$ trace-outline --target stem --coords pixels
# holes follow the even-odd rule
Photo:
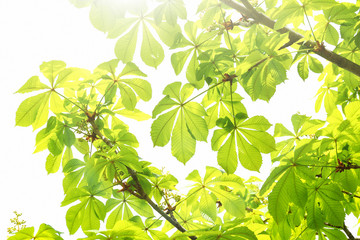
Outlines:
[[[306,17],[308,23],[312,33],[312,37],[313,36],[315,41],[317,41],[316,37],[315,36],[314,32],[310,23],[308,16],[306,12],[305,6],[303,5],[302,7],[304,11],[304,13]]]
[[[183,105],[188,104],[186,103],[190,102],[196,98],[210,90],[215,87],[223,83],[225,83],[221,81],[221,82],[218,83],[210,87],[206,90],[205,90],[192,98],[187,101],[183,103]]]
[[[350,192],[348,192],[344,190],[342,190],[342,193],[344,193],[348,195],[356,198],[360,198],[360,196],[354,194]]]
[[[103,100],[110,90],[115,84],[116,83],[115,80],[107,92],[105,92],[105,93],[100,100],[98,105],[96,107],[94,112],[96,112],[100,106],[101,105],[101,101]]]
[[[186,200],[194,194],[201,190],[203,188],[199,188],[198,190],[192,193],[185,198],[184,198],[178,202],[176,203],[174,207],[178,206],[180,204]]]
[[[84,109],[74,102],[65,96],[55,90],[53,91],[58,94],[60,96],[69,101],[76,106],[81,110],[84,112],[86,112]]]
[[[231,50],[233,50],[232,44],[230,38],[229,32],[226,26],[225,27],[225,31],[226,29],[228,39],[230,46]],[[225,15],[221,6],[220,4],[220,8],[224,23],[225,25],[226,22]]]
[[[234,109],[233,99],[232,84],[232,80],[228,83],[230,83],[230,95],[231,99],[232,113],[234,121],[234,125],[235,127],[237,126],[236,121],[236,119]]]
[[[341,229],[344,230],[344,231],[348,237],[349,240],[355,240],[355,238],[351,232],[350,232],[344,222],[343,226],[336,226],[329,223],[323,223],[327,226],[331,226],[330,227]]]

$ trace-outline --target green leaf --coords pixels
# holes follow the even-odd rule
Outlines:
[[[207,187],[209,190],[213,192],[220,201],[226,210],[227,212],[236,217],[237,217],[241,218],[245,216],[245,203],[242,198],[239,197],[232,193],[225,191],[224,190],[212,187]]]
[[[185,64],[185,63],[193,49],[188,49],[188,50],[177,52],[172,54],[171,57],[171,63],[176,75],[179,75],[183,68]]]
[[[218,151],[229,133],[230,132],[225,129],[219,129],[215,130],[212,138],[211,141],[212,150],[214,151]]]
[[[150,83],[142,79],[137,78],[133,78],[131,79],[121,79],[121,82],[125,83],[131,87],[138,95],[141,99],[145,101],[149,101],[151,99],[152,95],[152,91]]]
[[[179,103],[173,100],[167,95],[156,105],[152,113],[152,117],[154,118],[159,114],[164,111],[174,106],[179,105]]]
[[[238,154],[239,160],[243,167],[244,167],[249,170],[255,171],[259,171],[260,168],[262,164],[262,158],[260,152],[254,146],[249,144],[240,134],[239,132],[236,132],[236,136],[238,149]]]
[[[42,240],[61,240],[64,239],[60,237],[58,232],[53,228],[49,225],[45,224],[41,224],[37,233],[35,236],[35,239]]]
[[[274,137],[292,136],[294,136],[294,134],[286,128],[280,123],[276,123],[274,133]]]
[[[289,206],[291,199],[288,193],[288,187],[287,181],[292,171],[290,170],[291,171],[286,171],[284,175],[281,178],[276,184],[269,196],[268,198],[269,202],[269,206],[268,206],[270,214],[271,214],[276,222],[279,223],[285,219]]]
[[[51,94],[50,97],[50,110],[54,113],[56,114],[61,113],[66,111],[66,109],[64,107],[64,101],[60,98],[58,94]]]
[[[304,80],[306,80],[308,77],[309,73],[309,69],[307,55],[306,56],[302,58],[298,64],[297,68],[299,76]]]
[[[322,230],[326,236],[327,236],[329,240],[346,240],[348,239],[344,233],[338,229],[324,229],[326,228],[322,229]]]
[[[119,77],[130,75],[141,76],[146,77],[147,75],[141,71],[138,67],[138,66],[131,62],[128,62],[125,66],[122,71],[119,75],[118,77],[121,78]]]
[[[79,228],[82,223],[83,219],[84,219],[86,202],[83,202],[69,208],[66,214],[66,224],[71,235],[75,233]]]
[[[322,229],[324,225],[324,217],[322,212],[321,212],[319,200],[317,197],[317,193],[315,192],[311,195],[310,195],[306,206],[307,214],[307,224],[309,228],[317,230]]]
[[[143,24],[143,39],[141,49],[141,57],[145,64],[147,65],[155,68],[163,61],[164,57],[164,52],[162,46],[158,43],[149,30],[145,24]]]
[[[306,186],[295,173],[295,171],[293,170],[291,170],[287,180],[288,189],[287,189],[292,202],[293,202],[297,205],[302,208],[304,208],[307,201],[307,190]]]
[[[154,216],[152,208],[148,204],[145,200],[136,198],[137,197],[130,196],[130,197],[127,201],[127,202],[131,208],[132,208],[140,215],[146,217],[152,217]]]
[[[151,127],[151,136],[154,146],[164,146],[169,142],[171,133],[173,128],[175,118],[179,110],[179,108],[177,108],[164,114],[158,117],[153,123]]]
[[[136,23],[132,29],[118,40],[115,46],[115,53],[118,59],[119,58],[123,63],[127,63],[132,61],[136,46],[137,40],[137,34],[139,26],[139,23]]]
[[[74,188],[69,191],[66,195],[64,199],[61,204],[61,206],[65,206],[70,204],[78,200],[79,200],[83,202],[91,196],[91,194],[88,190],[83,187],[79,187],[81,188]]]
[[[61,163],[62,155],[55,155],[49,154],[46,160],[46,162],[45,166],[48,173],[48,174],[52,173],[56,173],[59,169]]]
[[[252,240],[256,240],[258,239],[254,233],[254,232],[249,229],[249,228],[242,226],[241,227],[237,227],[225,232],[221,235],[225,238],[223,239],[241,239]]]
[[[98,230],[100,227],[100,220],[104,220],[106,213],[105,209],[105,205],[100,201],[94,197],[90,197],[87,205],[85,211],[82,224],[81,223],[82,230],[86,231],[87,230]]]
[[[287,24],[291,22],[295,27],[298,27],[304,20],[304,12],[302,7],[297,1],[291,0],[281,5],[281,6],[277,11],[275,15],[275,17],[277,20],[275,24],[274,29],[277,30],[283,27]]]
[[[68,147],[70,147],[75,143],[76,139],[75,134],[67,127],[65,127],[64,130],[64,137],[63,135],[64,144]]]
[[[147,120],[151,118],[151,116],[137,109],[134,109],[133,111],[125,109],[121,109],[114,112],[125,117],[137,120],[138,121],[142,121]]]
[[[311,70],[312,71],[316,73],[322,73],[323,71],[323,66],[321,62],[317,59],[313,57],[310,55],[308,55],[309,66]]]
[[[173,45],[176,38],[181,32],[181,29],[179,25],[172,26],[169,24],[165,22],[163,22],[157,25],[153,24],[152,25],[157,32],[162,42],[166,44],[166,45],[170,47]]]
[[[6,239],[9,240],[32,240],[34,236],[34,227],[27,227],[17,232],[15,235],[8,238]]]
[[[246,128],[253,129],[261,131],[265,131],[269,129],[272,126],[265,117],[261,116],[255,116],[253,117],[248,119],[243,122],[242,121],[240,125],[238,125],[242,128]]]
[[[169,97],[174,98],[180,102],[181,102],[180,95],[181,82],[174,82],[172,83],[167,85],[163,91],[164,96],[165,95],[168,95]]]
[[[38,112],[36,116],[35,120],[32,124],[33,130],[35,130],[42,126],[47,122],[49,113],[49,106],[50,92],[45,92],[47,93],[40,94],[38,95],[43,95],[43,99],[39,106],[39,107],[37,110]]]
[[[16,125],[25,127],[29,126],[35,122],[38,114],[39,114],[39,110],[44,103],[44,99],[48,98],[49,97],[49,93],[43,93],[35,96],[30,97],[24,100],[20,105],[16,113]],[[47,120],[46,118],[45,123]],[[41,120],[43,120],[42,117]]]
[[[204,189],[200,192],[202,192],[200,200],[199,207],[200,212],[204,218],[213,222],[215,222],[216,218],[217,218],[216,203],[216,202],[208,192],[208,191]]]
[[[286,171],[287,171],[290,166],[291,165],[287,165],[283,166],[279,166],[273,169],[269,176],[266,180],[262,186],[260,190],[260,195],[264,195],[266,191],[268,191],[274,183],[276,179],[277,179]]]
[[[273,137],[269,134],[265,132],[251,130],[247,130],[242,128],[238,130],[245,136],[247,140],[261,152],[264,153],[269,153],[275,150],[276,150],[275,145],[275,141]]]
[[[93,4],[92,4],[89,17],[90,17],[90,20],[94,27],[103,32],[107,32],[113,28],[116,21],[117,15],[123,15],[123,13],[119,13],[119,12],[115,10],[121,10],[118,8],[116,9],[114,5],[114,1],[110,0],[103,0],[101,1],[97,1]]]
[[[54,85],[54,81],[57,75],[64,69],[65,69],[66,65],[63,61],[58,61],[52,60],[54,61],[45,62],[40,66],[40,70],[46,78],[50,81],[52,87]]]
[[[237,155],[235,145],[235,132],[232,132],[230,136],[223,146],[221,146],[218,152],[217,159],[219,165],[229,174],[230,174],[234,173],[237,167]]]
[[[207,125],[205,121],[202,117],[202,116],[206,114],[206,113],[202,106],[199,104],[195,102],[188,102],[183,108],[186,124],[190,132],[195,139],[199,141],[207,141],[208,131]]]
[[[134,110],[137,102],[136,96],[132,89],[126,85],[122,83],[118,82],[118,86],[120,90],[121,98],[122,102],[126,109],[130,110]]]
[[[325,41],[330,44],[336,46],[337,46],[339,39],[339,34],[337,30],[330,24],[328,24],[326,29],[325,36]]]
[[[176,157],[179,161],[185,164],[194,154],[195,152],[195,147],[196,143],[195,139],[191,136],[186,125],[186,121],[182,110],[181,109],[177,120],[172,134],[171,143],[172,155]]]
[[[46,89],[51,89],[48,86],[40,82],[40,80],[38,76],[33,76],[15,93],[25,93],[39,90]]]
[[[75,148],[81,153],[83,154],[87,154],[89,151],[89,147],[88,142],[83,139],[79,138],[77,138],[74,144]]]
[[[197,80],[196,75],[196,71],[199,65],[197,53],[195,50],[194,52],[188,66],[186,70],[186,77],[190,84],[191,84],[198,89],[202,88],[204,84],[204,80],[200,81]]]

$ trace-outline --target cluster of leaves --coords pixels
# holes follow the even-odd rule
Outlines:
[[[353,237],[344,223],[345,217],[351,213],[358,217],[360,213],[359,190],[360,170],[360,127],[359,76],[335,60],[324,67],[316,55],[327,51],[324,44],[332,45],[338,57],[350,60],[354,65],[359,64],[358,5],[327,0],[276,1],[267,0],[259,4],[242,0],[242,6],[230,0],[202,0],[198,7],[199,20],[180,24],[187,16],[182,0],[158,0],[153,9],[149,8],[145,0],[124,1],[106,0],[70,0],[77,7],[91,7],[90,20],[96,28],[108,34],[109,38],[119,38],[115,47],[116,59],[100,64],[93,72],[77,68],[67,68],[63,61],[44,62],[39,68],[50,84],[43,83],[38,76],[31,77],[17,92],[22,93],[37,91],[43,92],[23,100],[16,114],[16,125],[21,126],[32,126],[34,130],[43,127],[37,134],[35,152],[49,150],[45,169],[50,173],[57,172],[61,166],[64,174],[63,187],[65,197],[61,206],[71,205],[66,214],[66,222],[71,235],[81,228],[89,239],[313,239],[344,239]],[[153,108],[152,115],[153,121],[150,133],[154,146],[165,146],[171,141],[171,154],[184,164],[194,156],[197,141],[207,141],[211,133],[211,149],[217,152],[217,160],[221,170],[208,166],[203,178],[196,169],[185,178],[195,183],[188,193],[182,195],[176,191],[177,180],[171,173],[164,173],[139,157],[136,149],[140,144],[120,117],[128,117],[141,121],[152,117],[135,108],[139,100],[151,100],[151,84],[145,79],[146,75],[132,62],[136,49],[140,49],[141,60],[147,65],[155,68],[163,61],[165,45],[172,51],[171,64],[177,76],[185,69],[186,82],[170,82],[163,90],[164,98]],[[276,86],[287,79],[287,71],[296,64],[299,75],[304,80],[309,77],[309,70],[320,74],[319,79],[324,83],[318,94],[314,109],[319,111],[323,103],[327,114],[326,121],[312,119],[306,115],[294,114],[291,119],[293,130],[286,129],[281,123],[276,123],[273,136],[267,132],[272,125],[264,116],[249,116],[237,90],[242,87],[252,100],[270,100],[276,91]],[[248,170],[259,171],[262,164],[262,154],[270,153],[275,167],[260,188],[259,180],[253,177],[246,181],[235,174],[239,163]],[[293,31],[304,34],[298,41],[292,43],[292,33],[284,26],[292,23]],[[272,28],[258,24],[266,15],[276,21]],[[241,16],[233,10],[238,6],[251,16]],[[141,47],[136,44],[139,30],[142,37]],[[106,230],[101,230],[101,222],[105,222]],[[310,17],[317,23],[311,26]],[[306,24],[310,31],[303,29]]]

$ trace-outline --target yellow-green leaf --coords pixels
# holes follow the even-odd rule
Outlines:
[[[40,80],[38,76],[33,76],[15,93],[25,93],[39,90],[46,89],[50,89],[50,87],[40,82]]]

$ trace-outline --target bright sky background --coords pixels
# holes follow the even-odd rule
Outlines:
[[[94,28],[91,24],[88,16],[89,8],[77,9],[66,0],[0,0],[0,76],[1,80],[0,95],[1,108],[3,112],[0,119],[2,135],[0,147],[1,152],[0,163],[0,187],[1,191],[0,210],[0,239],[6,239],[7,234],[6,230],[10,225],[9,219],[14,217],[12,211],[22,212],[28,226],[38,227],[41,223],[49,224],[59,231],[67,232],[65,220],[66,208],[61,208],[60,204],[63,198],[61,173],[47,175],[45,168],[46,151],[33,155],[36,133],[30,128],[15,127],[15,114],[20,102],[31,95],[14,94],[31,76],[38,75],[44,80],[40,73],[39,68],[43,61],[62,60],[66,62],[67,66],[87,68],[92,71],[98,64],[114,58],[114,40],[108,40],[105,35]],[[252,103],[244,92],[239,93],[246,98],[243,102],[250,116],[262,114],[272,123],[280,122],[290,127],[290,116],[297,112],[315,117],[314,109],[315,95],[320,85],[317,81],[317,77],[309,78],[304,84],[295,71],[288,73],[289,81],[279,86],[275,95],[268,104],[262,101]],[[153,148],[150,136],[150,128],[152,121],[136,123],[125,119],[130,124],[130,131],[136,135],[140,143],[138,151],[141,157],[159,167],[163,166],[181,179],[194,169],[204,170],[206,165],[216,166],[216,153],[211,150],[210,142],[212,134],[209,134],[208,143],[197,144],[196,155],[184,166],[171,156],[170,144],[164,148]],[[152,109],[162,97],[162,89],[170,82],[182,79],[175,76],[170,64],[170,53],[156,72],[148,67],[139,67],[148,75],[148,79],[153,87],[153,99],[141,109],[150,114]],[[269,157],[265,156],[261,174],[253,173],[239,167],[237,174],[244,178],[255,175],[265,179],[268,175],[271,167]],[[77,239],[64,234],[64,239]]]

